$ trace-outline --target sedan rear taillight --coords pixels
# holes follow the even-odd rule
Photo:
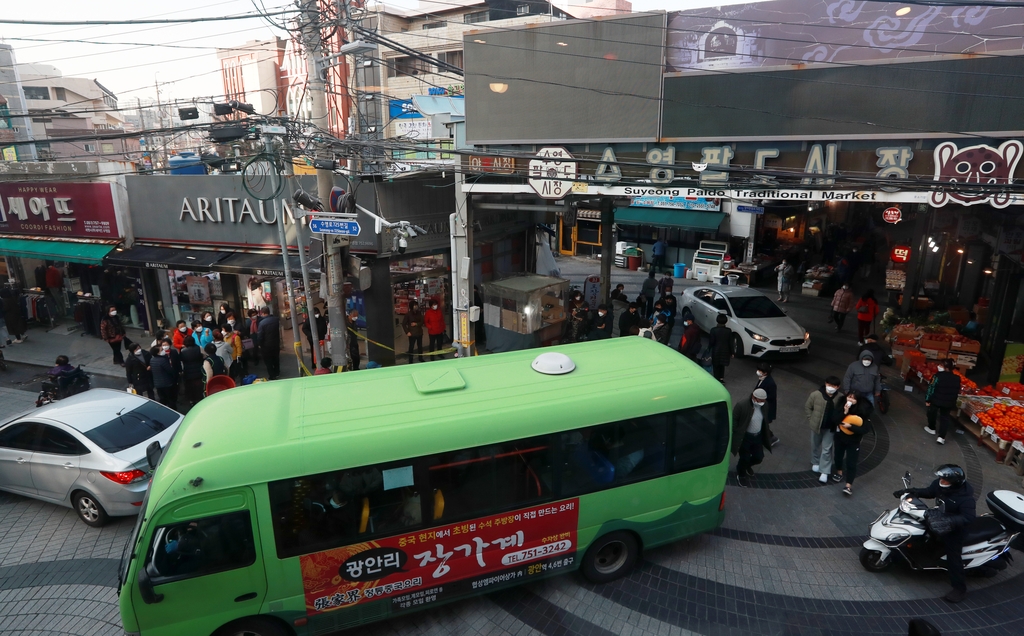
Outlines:
[[[123,485],[127,485],[141,480],[147,478],[147,473],[138,469],[134,469],[129,471],[115,472],[111,472],[101,471],[101,475],[112,481]]]

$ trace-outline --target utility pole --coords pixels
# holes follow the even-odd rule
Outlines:
[[[327,272],[326,288],[321,290],[326,302],[330,327],[332,356],[336,360],[343,360],[348,356],[346,315],[344,304],[344,289],[343,262],[347,255],[349,238],[325,233],[323,237]],[[302,0],[302,35],[307,61],[307,85],[311,100],[311,124],[325,130],[329,130],[329,122],[327,109],[326,90],[321,62],[324,56],[321,38],[321,26],[319,22],[319,8],[317,0]],[[318,198],[327,206],[334,184],[332,170],[318,168],[316,172]],[[352,180],[357,176],[352,174]]]
[[[475,342],[474,337],[474,324],[470,322],[470,310],[474,301],[472,255],[473,235],[471,201],[463,190],[465,178],[461,166],[456,166],[454,198],[456,210],[450,217],[453,329],[454,341],[460,357],[473,355]]]
[[[159,83],[155,78],[155,85],[157,104],[157,115],[159,119],[159,127],[161,131],[160,135],[164,168],[168,168],[168,158],[166,134],[162,131],[165,127],[161,100],[160,95]]]

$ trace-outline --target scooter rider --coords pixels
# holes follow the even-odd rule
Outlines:
[[[966,480],[966,475],[962,468],[953,464],[945,464],[937,468],[935,474],[938,478],[925,488],[912,488],[895,491],[894,496],[899,498],[906,494],[916,497],[936,499],[936,504],[941,506],[953,527],[951,531],[941,536],[946,551],[947,567],[953,589],[943,597],[950,603],[957,603],[965,599],[966,593],[966,583],[962,556],[963,542],[967,529],[976,518],[976,505],[973,488]]]

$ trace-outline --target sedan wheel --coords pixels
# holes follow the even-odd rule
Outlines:
[[[745,357],[744,346],[742,340],[739,335],[733,333],[732,340],[732,353],[735,358],[739,359]]]
[[[73,503],[75,511],[83,522],[92,527],[101,527],[106,523],[109,517],[99,502],[92,495],[85,493],[77,493],[73,499]]]

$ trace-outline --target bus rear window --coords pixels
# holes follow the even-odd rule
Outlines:
[[[174,424],[181,417],[178,413],[154,401],[149,401],[139,407],[119,416],[112,420],[83,433],[91,441],[108,453],[116,453],[144,442]]]

